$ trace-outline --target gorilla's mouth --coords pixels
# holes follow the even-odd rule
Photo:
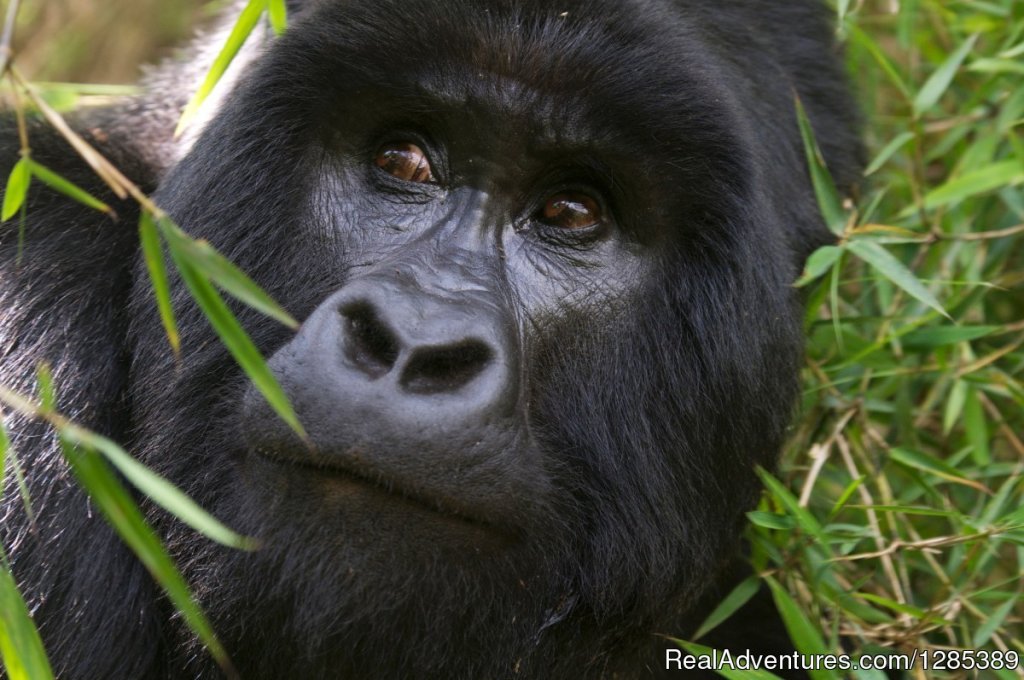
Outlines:
[[[277,468],[306,477],[310,483],[339,482],[371,491],[387,502],[399,502],[419,512],[427,512],[445,519],[485,530],[506,538],[511,538],[513,533],[510,527],[488,517],[484,513],[443,495],[405,484],[381,471],[360,463],[361,456],[359,450],[352,450],[345,456],[326,456],[305,451],[301,454],[291,454],[261,447],[252,447],[251,453]]]

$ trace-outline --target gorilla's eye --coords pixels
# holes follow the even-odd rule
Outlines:
[[[567,193],[555,194],[547,199],[540,211],[539,218],[545,224],[567,230],[580,230],[590,228],[601,221],[603,216],[598,202],[592,197],[582,193]]]
[[[430,165],[423,150],[415,144],[406,142],[395,142],[383,145],[377,152],[375,162],[380,169],[397,178],[405,181],[421,183],[431,183],[435,181]]]

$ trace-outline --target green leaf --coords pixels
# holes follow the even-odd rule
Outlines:
[[[270,21],[275,34],[280,35],[287,29],[287,10],[285,0],[268,0],[268,12]]]
[[[841,235],[846,227],[847,216],[842,207],[842,202],[833,180],[827,168],[823,157],[815,139],[813,130],[801,101],[797,96],[795,102],[797,118],[810,174],[818,204],[827,226],[834,234]]]
[[[914,138],[914,134],[908,131],[905,131],[898,135],[887,144],[875,157],[864,171],[864,176],[869,176],[879,169],[890,159],[893,154],[908,142]]]
[[[199,638],[222,667],[230,668],[230,662],[207,619],[193,597],[185,581],[164,548],[155,532],[145,519],[128,492],[95,452],[76,448],[69,440],[62,440],[63,453],[75,476],[110,524],[161,586],[175,607],[183,616],[188,626]]]
[[[797,499],[790,490],[766,470],[759,467],[756,472],[765,486],[771,494],[787,511],[790,515],[794,517],[802,530],[806,533],[822,539],[821,543],[824,545],[821,526],[806,508],[800,506]]]
[[[855,595],[868,601],[882,606],[896,612],[906,614],[920,620],[936,625],[950,625],[950,621],[946,620],[936,614],[930,613],[920,608],[898,602],[891,599],[876,595],[871,593],[860,592]]]
[[[795,528],[796,523],[791,516],[761,511],[749,511],[747,516],[753,524],[770,529],[781,530],[791,530]]]
[[[202,83],[186,106],[180,118],[174,134],[176,138],[192,120],[202,104],[213,90],[256,26],[267,4],[267,0],[249,0],[241,12],[229,35],[206,75]]]
[[[13,167],[7,180],[0,217],[0,221],[6,221],[15,215],[24,203],[30,183],[31,177],[30,161],[26,158],[21,158]]]
[[[53,171],[34,161],[27,159],[23,159],[28,163],[33,176],[60,193],[90,208],[109,214],[114,214],[113,208],[96,198],[80,187],[69,181]]]
[[[304,440],[308,438],[282,389],[253,343],[211,283],[201,276],[178,246],[178,242],[169,239],[168,243],[172,257],[186,285],[197,303],[229,351],[270,405],[287,424]]]
[[[984,73],[1007,73],[1019,75],[1024,75],[1024,64],[1016,60],[988,58],[974,59],[967,70]]]
[[[249,549],[254,546],[253,540],[239,535],[227,528],[201,508],[189,497],[166,480],[140,463],[111,440],[69,421],[56,411],[56,398],[49,366],[44,363],[37,368],[37,380],[40,398],[39,404],[15,392],[0,386],[0,399],[25,416],[44,419],[52,425],[64,443],[101,454],[117,467],[124,477],[155,502],[201,533],[222,544],[232,547]]]
[[[963,418],[968,441],[972,447],[972,458],[977,465],[985,466],[991,463],[991,456],[989,448],[989,432],[982,405],[977,390],[969,389],[967,393],[964,408]]]
[[[986,616],[982,624],[976,631],[972,639],[973,647],[980,648],[984,646],[991,638],[996,631],[1001,627],[1008,616],[1014,609],[1021,596],[1020,592],[1005,595],[1007,600]]]
[[[259,312],[293,329],[298,328],[299,323],[243,272],[226,258],[221,255],[207,242],[193,239],[167,218],[158,221],[161,231],[170,246],[200,274],[230,295]]]
[[[943,510],[921,506],[875,504],[871,505],[853,505],[847,506],[852,509],[869,510],[881,513],[897,513],[930,517],[943,517],[951,519],[957,519],[963,517],[960,513],[955,511]]]
[[[143,210],[140,217],[139,228],[141,247],[149,274],[161,321],[172,350],[176,356],[180,353],[180,338],[171,301],[167,272],[163,253],[156,228],[149,211]]]
[[[892,83],[905,98],[910,99],[910,90],[893,63],[873,38],[858,27],[850,25],[849,30],[852,41],[865,49],[877,63]]]
[[[253,539],[241,536],[225,526],[199,506],[191,498],[168,481],[132,457],[113,441],[73,424],[69,423],[57,428],[61,436],[71,443],[86,449],[99,452],[120,471],[124,477],[150,499],[205,536],[225,546],[243,549],[251,549],[255,547]]]
[[[921,329],[910,332],[903,336],[903,346],[921,349],[929,349],[971,341],[984,337],[1000,330],[1001,326],[988,325],[986,326],[940,326]]]
[[[40,637],[10,570],[7,556],[0,547],[0,653],[8,680],[51,680],[54,676]]]
[[[952,53],[945,60],[925,83],[919,91],[913,102],[913,109],[915,116],[919,116],[936,104],[948,88],[964,60],[973,48],[978,38],[977,34],[971,36],[968,40]]]
[[[870,265],[889,280],[910,295],[948,318],[952,319],[935,297],[914,275],[905,265],[889,252],[878,244],[867,240],[853,240],[848,243],[848,249]]]
[[[981,483],[965,478],[954,468],[945,462],[922,453],[901,447],[894,447],[889,452],[890,460],[904,466],[930,473],[948,481],[974,488],[987,493],[988,489]]]
[[[716,607],[707,617],[693,636],[694,639],[699,639],[729,618],[755,595],[760,587],[760,579],[756,576],[750,576],[737,585]]]
[[[966,398],[968,387],[966,382],[962,380],[955,380],[953,386],[950,391],[943,413],[943,434],[948,434],[952,429],[962,413]]]
[[[793,284],[797,287],[803,287],[817,279],[830,269],[842,255],[844,249],[842,247],[828,245],[819,248],[811,254],[807,261],[803,275]]]
[[[774,578],[766,577],[765,581],[769,584],[777,608],[791,639],[801,653],[805,655],[818,655],[831,653],[819,632],[818,626],[811,623],[806,617],[804,613],[793,599]],[[840,676],[836,673],[825,669],[807,671],[814,680],[839,680]]]
[[[862,485],[867,477],[862,475],[854,479],[845,487],[843,491],[834,503],[829,513],[829,518],[835,517],[845,506],[857,489]]]
[[[924,208],[931,209],[955,203],[991,191],[1024,183],[1024,167],[1020,160],[1012,159],[991,164],[950,180],[928,193],[924,199]]]

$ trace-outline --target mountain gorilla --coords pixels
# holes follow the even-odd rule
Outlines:
[[[795,95],[803,100],[834,176],[851,186],[860,168],[854,116],[825,9],[817,0],[400,0],[322,0],[293,5],[284,36],[255,35],[196,130],[174,139],[175,117],[215,51],[216,36],[195,50],[191,62],[165,65],[148,76],[146,94],[113,108],[79,112],[76,127],[192,234],[212,242],[303,322],[297,334],[240,305],[236,310],[288,394],[312,444],[302,443],[252,388],[177,279],[171,290],[182,333],[182,356],[176,362],[162,333],[136,235],[137,207],[116,201],[60,138],[40,125],[30,128],[33,157],[117,206],[117,222],[37,185],[30,195],[20,262],[16,219],[0,232],[0,383],[31,392],[37,362],[51,362],[64,414],[119,441],[233,527],[262,541],[254,553],[221,548],[139,498],[186,575],[243,678],[636,678],[664,670],[664,635],[689,635],[707,612],[702,600],[736,561],[742,521],[759,493],[754,467],[773,465],[792,415],[801,350],[801,303],[791,284],[810,250],[830,239],[816,208],[794,112]],[[7,419],[35,501],[33,525],[8,485],[1,536],[60,678],[220,678],[220,672],[139,564],[72,482],[50,434],[39,424]],[[18,156],[17,135],[7,122],[3,155],[8,170]],[[749,612],[738,622],[768,635],[780,627]],[[774,643],[738,635],[719,644],[765,649]]]

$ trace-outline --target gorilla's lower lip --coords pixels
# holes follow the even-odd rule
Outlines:
[[[421,490],[408,488],[379,471],[358,469],[359,465],[348,465],[346,460],[325,460],[325,456],[311,456],[307,451],[301,456],[273,451],[260,447],[255,447],[250,451],[260,458],[277,466],[296,469],[325,478],[340,479],[373,489],[383,495],[408,503],[418,509],[503,534],[510,534],[509,528],[484,516],[484,513],[465,508],[463,505],[449,499],[437,497]]]

